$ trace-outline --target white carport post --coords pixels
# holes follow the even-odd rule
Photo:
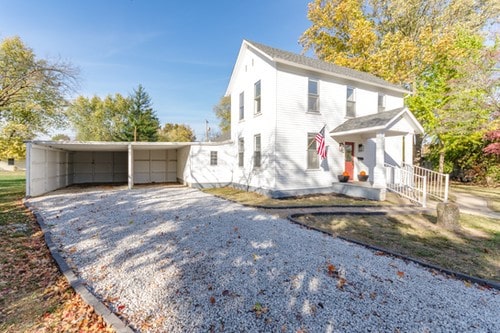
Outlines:
[[[26,181],[25,184],[26,188],[25,191],[25,195],[28,199],[31,195],[30,193],[31,183],[31,157],[32,143],[30,142],[26,142],[26,170],[25,177]]]
[[[378,132],[376,136],[376,140],[375,141],[376,145],[375,160],[374,176],[373,180],[374,182],[373,187],[386,188],[387,185],[385,168],[384,163],[385,165],[385,136],[384,132]]]
[[[128,147],[128,189],[132,189],[134,184],[134,161],[133,148],[132,144],[129,144]]]

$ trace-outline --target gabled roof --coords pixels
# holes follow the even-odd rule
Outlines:
[[[374,133],[378,131],[382,131],[388,129],[393,125],[404,117],[410,124],[413,128],[416,134],[420,134],[424,132],[423,128],[418,121],[406,107],[405,107],[360,117],[349,119],[339,126],[330,132],[333,137],[367,133]]]
[[[398,85],[393,84],[369,73],[363,72],[340,66],[317,59],[312,58],[302,55],[282,50],[251,41],[244,40],[242,46],[246,44],[251,46],[268,56],[269,59],[273,61],[324,73],[346,79],[365,83],[404,93],[409,93],[411,92]]]

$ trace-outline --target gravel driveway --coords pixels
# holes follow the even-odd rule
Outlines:
[[[194,189],[151,186],[132,190],[95,188],[73,191],[61,191],[29,200],[49,225],[62,254],[80,277],[86,281],[92,292],[128,321],[130,326],[141,332],[434,332],[500,332],[500,295],[498,291],[482,288],[432,272],[415,264],[383,255],[356,245],[315,232],[262,212],[217,198]]]

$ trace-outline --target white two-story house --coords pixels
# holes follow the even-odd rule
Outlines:
[[[335,186],[339,181],[337,176],[348,172],[352,181],[357,181],[357,175],[363,171],[370,178],[363,188],[385,189],[386,184],[384,162],[399,166],[404,162],[412,164],[414,136],[423,132],[422,127],[408,109],[404,108],[404,98],[409,91],[369,74],[245,40],[242,44],[226,93],[231,96],[231,136],[237,155],[232,178],[233,184],[262,192],[275,197],[332,191],[332,185],[337,192],[346,192],[344,187]],[[315,136],[324,126],[328,156],[323,160],[317,155]],[[368,194],[377,199],[380,194]]]
[[[136,184],[176,182],[195,187],[233,186],[262,193],[274,197],[334,192],[384,201],[388,176],[386,163],[396,166],[412,163],[414,136],[423,132],[422,127],[408,109],[404,108],[404,97],[409,91],[369,74],[338,66],[315,59],[243,40],[226,92],[231,98],[231,138],[224,142],[161,143],[131,142],[71,142],[34,141],[27,143],[27,195],[39,195],[64,186],[83,183],[127,182],[130,189]],[[323,159],[317,155],[315,136],[322,130],[325,136],[327,156]],[[338,176],[345,172],[349,173],[350,183],[340,183]],[[358,176],[362,171],[368,175],[368,181],[358,183]]]

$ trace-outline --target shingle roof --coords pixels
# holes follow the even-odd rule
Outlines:
[[[250,44],[261,51],[268,55],[274,60],[281,60],[309,67],[313,69],[329,72],[342,76],[351,78],[355,80],[359,80],[393,89],[407,91],[402,87],[388,82],[374,75],[367,73],[340,66],[302,55],[282,50],[255,42],[247,40],[246,41]]]
[[[353,130],[358,130],[376,127],[381,127],[386,125],[395,117],[405,109],[404,107],[392,110],[361,117],[349,119],[329,133],[333,133],[345,132]]]

